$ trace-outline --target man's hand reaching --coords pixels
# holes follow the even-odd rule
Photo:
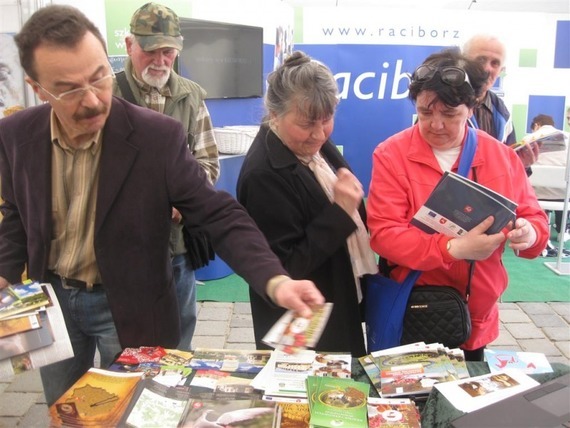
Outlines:
[[[312,314],[310,306],[325,304],[325,299],[312,281],[304,280],[295,280],[289,279],[280,282],[274,292],[274,299],[276,304],[285,308],[295,310],[301,317],[310,318]]]

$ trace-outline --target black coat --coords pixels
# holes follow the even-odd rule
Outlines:
[[[328,302],[334,302],[334,307],[330,319],[316,349],[322,351],[350,352],[355,358],[366,354],[365,349],[361,312],[357,299],[355,283],[346,242],[348,236],[356,230],[356,225],[349,215],[339,206],[330,202],[310,169],[301,163],[273,132],[264,125],[257,135],[244,161],[237,184],[237,196],[267,238],[271,247],[294,279],[308,279],[313,280]],[[283,313],[282,309],[276,307],[259,298],[256,292],[250,292],[255,337],[257,348],[266,348],[260,340]],[[335,170],[341,167],[350,168],[333,143],[327,141],[320,151],[323,156]],[[364,204],[360,208],[362,219],[366,223]]]

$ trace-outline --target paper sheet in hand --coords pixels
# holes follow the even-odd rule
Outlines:
[[[320,306],[312,308],[313,312],[313,316],[309,319],[301,317],[294,311],[290,310],[286,312],[268,332],[263,338],[263,342],[279,350],[289,353],[295,353],[303,349],[315,347],[322,333],[330,315],[333,303],[326,303]]]
[[[456,238],[465,234],[484,220],[490,215],[494,215],[494,223],[485,233],[490,234],[498,233],[510,222],[516,219],[515,211],[517,204],[488,188],[452,172],[445,172],[425,203],[412,218],[411,223],[427,233],[441,233]]]

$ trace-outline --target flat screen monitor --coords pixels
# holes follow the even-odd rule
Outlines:
[[[207,91],[207,98],[212,99],[261,97],[263,90],[262,70],[263,66],[263,27],[258,27],[186,18],[180,18],[181,32],[184,38],[183,48],[178,58],[177,69],[180,75],[198,83]]]

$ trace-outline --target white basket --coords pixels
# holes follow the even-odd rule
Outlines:
[[[259,129],[259,126],[227,126],[222,128],[214,128],[214,132],[219,153],[224,154],[242,154],[247,152]]]

